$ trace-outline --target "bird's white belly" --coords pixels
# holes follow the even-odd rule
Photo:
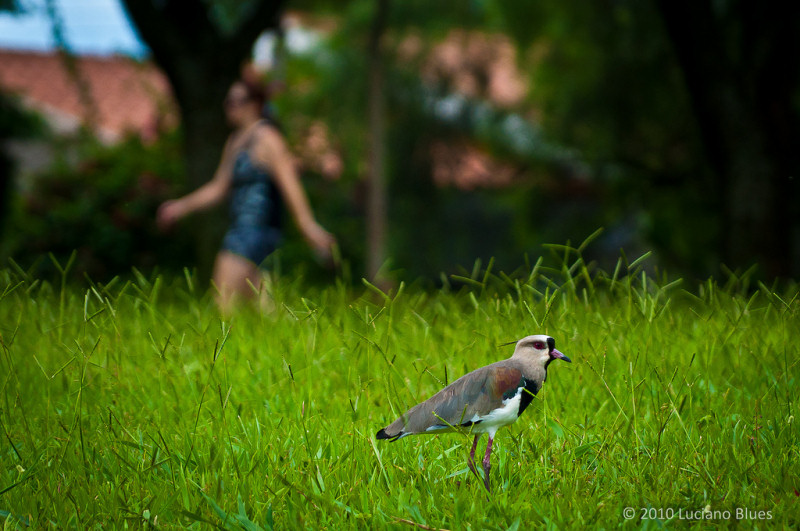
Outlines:
[[[476,423],[471,428],[473,433],[488,433],[489,437],[493,438],[497,430],[501,427],[511,424],[517,420],[518,416],[522,393],[521,389],[511,398],[504,400],[502,406],[493,410],[485,415],[474,415],[471,420]]]

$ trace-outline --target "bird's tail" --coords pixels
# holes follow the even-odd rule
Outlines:
[[[391,443],[408,434],[401,431],[396,434],[388,434],[384,429],[380,429],[376,435],[376,439],[389,439]]]

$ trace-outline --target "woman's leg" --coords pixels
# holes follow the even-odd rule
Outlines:
[[[257,266],[248,260],[236,254],[226,251],[220,251],[217,256],[214,268],[213,281],[218,292],[217,304],[223,312],[229,312],[239,299],[251,299],[260,292],[262,275]]]

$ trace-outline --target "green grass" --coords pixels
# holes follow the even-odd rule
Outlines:
[[[800,526],[800,436],[797,417],[800,331],[797,291],[749,284],[747,275],[691,287],[644,274],[639,260],[606,273],[587,267],[576,250],[552,247],[561,258],[554,269],[537,265],[509,276],[480,266],[436,292],[402,285],[386,295],[370,286],[358,291],[338,284],[325,288],[308,288],[299,280],[279,279],[274,288],[275,309],[265,313],[245,310],[222,320],[208,295],[195,293],[193,278],[135,277],[107,284],[43,282],[14,267],[0,271],[0,517],[8,528],[307,528],[395,528],[504,529],[594,527],[728,527],[735,524],[736,510],[769,511],[770,520],[741,522],[761,528]],[[543,390],[516,424],[497,433],[490,496],[466,468],[469,437],[462,434],[410,437],[390,445],[373,435],[405,409],[472,369],[509,356],[514,348],[497,346],[532,333],[550,333],[573,364],[554,362]],[[675,516],[707,507],[719,517],[692,522]],[[625,521],[623,508],[634,507],[636,517]]]

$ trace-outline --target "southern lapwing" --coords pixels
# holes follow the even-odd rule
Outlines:
[[[468,462],[469,469],[478,477],[475,467],[475,451],[481,433],[488,433],[488,442],[483,462],[485,489],[490,490],[489,476],[491,450],[496,431],[501,427],[511,424],[520,416],[540,389],[546,378],[548,365],[555,359],[571,362],[569,358],[555,348],[555,339],[545,335],[532,335],[519,340],[511,358],[478,369],[463,376],[425,401],[413,407],[388,426],[380,430],[376,435],[377,439],[388,439],[392,442],[409,435],[463,430],[475,434]]]

